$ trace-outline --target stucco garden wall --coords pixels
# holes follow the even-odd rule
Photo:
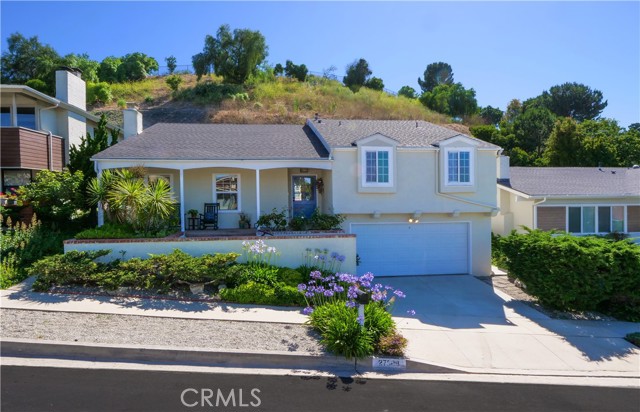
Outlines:
[[[103,259],[110,260],[122,258],[129,259],[136,257],[147,258],[151,254],[169,254],[175,249],[179,249],[194,256],[200,256],[204,254],[225,253],[231,252],[242,253],[242,241],[253,241],[262,240],[269,246],[275,247],[281,254],[275,263],[280,266],[295,268],[304,263],[303,257],[306,253],[306,249],[326,249],[330,252],[336,252],[346,257],[341,267],[341,272],[356,273],[356,235],[344,234],[327,234],[325,235],[303,235],[260,237],[194,238],[133,239],[107,240],[67,240],[64,244],[65,253],[73,250],[84,251],[108,249],[112,252]]]

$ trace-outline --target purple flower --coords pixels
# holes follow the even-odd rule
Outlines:
[[[306,297],[310,298],[314,296],[314,293],[310,291],[308,291],[305,293],[305,297]]]
[[[308,315],[312,313],[315,310],[311,307],[308,307],[304,308],[302,312],[304,315]]]
[[[360,281],[363,281],[370,282],[374,279],[374,275],[370,272],[368,272],[366,273],[360,277]]]
[[[340,293],[344,291],[344,287],[339,285],[334,285],[334,287],[333,287],[335,292]]]
[[[416,312],[415,310],[407,310],[407,314],[411,315],[409,316],[413,316],[417,313]]]
[[[324,296],[330,297],[334,295],[334,291],[329,289],[328,289],[324,291]]]
[[[357,298],[358,294],[357,292],[359,289],[355,286],[350,286],[347,293],[347,297],[350,299],[354,299]]]
[[[379,301],[383,300],[384,296],[381,292],[374,292],[371,297],[372,300],[375,301]]]
[[[343,262],[345,261],[345,256],[343,255],[339,255],[337,258],[338,261],[342,263]]]
[[[348,308],[352,308],[357,306],[356,302],[355,302],[351,300],[350,300],[345,303],[345,304]]]
[[[384,288],[387,290],[393,290],[393,287],[392,287],[388,285],[387,284]]]
[[[319,271],[314,271],[310,273],[310,277],[313,279],[322,279],[322,273]]]
[[[393,293],[397,296],[401,298],[405,298],[406,296],[403,292],[399,290],[395,290]]]
[[[357,318],[357,322],[362,325],[364,324],[364,316],[358,316]]]
[[[299,284],[298,286],[298,290],[301,292],[306,290],[307,289],[307,285],[305,284]]]
[[[332,252],[331,254],[331,258],[336,259],[340,256],[339,255],[337,252]]]

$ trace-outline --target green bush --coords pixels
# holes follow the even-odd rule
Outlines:
[[[127,224],[111,223],[106,223],[102,226],[83,230],[75,235],[75,239],[117,239],[140,238],[162,238],[174,233],[175,230],[166,228],[144,231],[135,231],[132,226]]]
[[[635,333],[630,333],[625,336],[625,339],[635,345],[639,347],[640,347],[640,332],[633,332]]]
[[[224,301],[246,304],[280,305],[287,306],[302,306],[304,303],[304,298],[297,288],[279,283],[274,286],[252,281],[251,280],[234,288],[228,288],[220,290],[220,296]]]
[[[204,104],[219,103],[226,98],[230,98],[235,95],[245,92],[243,85],[227,84],[221,84],[208,81],[196,84],[193,88],[184,89],[176,94],[176,98],[195,102],[199,104]]]
[[[566,310],[594,310],[613,315],[623,319],[634,321],[640,320],[640,246],[624,241],[614,241],[593,237],[577,237],[569,235],[554,235],[550,233],[534,230],[524,234],[513,233],[509,236],[500,238],[495,245],[504,256],[504,263],[510,275],[519,279],[527,286],[527,291],[538,298],[540,302],[551,307]]]
[[[37,278],[33,285],[34,290],[41,291],[49,290],[52,285],[69,285],[76,284],[85,285],[94,283],[93,276],[98,273],[107,270],[109,265],[96,262],[95,260],[110,253],[109,249],[89,252],[85,251],[71,251],[65,254],[60,254],[46,257],[34,263],[32,267],[28,270],[29,275],[35,275]]]
[[[171,75],[167,77],[165,81],[174,93],[177,93],[180,85],[181,85],[183,81],[182,77],[181,77],[177,75]]]
[[[364,326],[371,335],[373,342],[377,344],[382,336],[390,335],[395,328],[395,324],[390,313],[386,311],[382,303],[380,302],[371,302],[365,306],[365,321]]]
[[[113,95],[111,87],[107,82],[101,82],[97,83],[90,83],[87,85],[86,96],[86,100],[87,104],[93,105],[98,103],[105,104],[110,103],[113,99]]]
[[[273,286],[278,282],[278,268],[273,266],[268,266],[248,265],[240,274],[239,284],[245,284],[243,283],[253,282]]]
[[[268,230],[277,230],[281,231],[286,229],[287,224],[286,213],[287,215],[286,209],[282,209],[279,213],[275,207],[270,214],[262,214],[255,224],[259,227],[264,228]]]
[[[286,267],[279,267],[278,270],[277,277],[278,281],[290,286],[296,287],[300,284],[305,282],[308,279],[303,274],[296,270]]]
[[[2,215],[0,219],[7,227],[2,229],[0,236],[0,288],[6,288],[22,281],[28,276],[28,270],[31,264],[44,256],[62,252],[63,248],[63,240],[68,237],[65,233],[45,227],[34,216],[30,225],[20,222],[14,224],[10,219],[4,220]]]
[[[340,301],[319,306],[310,314],[309,324],[322,335],[321,343],[330,351],[339,356],[343,356],[347,359],[356,358],[362,358],[373,354],[375,343],[369,330],[361,327],[358,321],[357,309],[347,307],[344,302]],[[365,326],[366,324],[366,313],[365,315]]]

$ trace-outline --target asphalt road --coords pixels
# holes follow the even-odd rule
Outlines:
[[[535,411],[638,411],[640,407],[640,390],[604,387],[590,387],[495,383],[389,380],[373,380],[344,378],[241,375],[119,370],[108,370],[7,366],[1,366],[1,408],[3,412],[26,411],[196,411],[204,410],[221,411],[275,411],[282,412],[329,411],[333,412],[386,411],[516,411],[520,412]]]

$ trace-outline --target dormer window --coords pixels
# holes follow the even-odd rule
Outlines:
[[[389,147],[364,147],[362,150],[362,187],[390,187],[393,183],[393,148]]]
[[[460,148],[451,148],[446,150],[446,180],[448,185],[473,185],[473,153],[472,149]]]

